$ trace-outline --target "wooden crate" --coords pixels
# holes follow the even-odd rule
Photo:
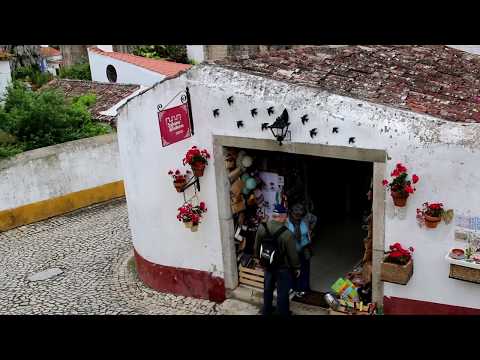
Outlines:
[[[462,280],[475,283],[480,283],[480,269],[477,269],[463,266],[454,264],[450,264],[450,272],[449,277],[455,279]]]
[[[242,284],[251,286],[256,288],[263,289],[264,283],[264,273],[263,269],[259,268],[252,269],[244,267],[241,265],[239,265],[239,283]]]
[[[401,265],[390,263],[383,261],[381,264],[381,281],[405,285],[407,284],[413,274],[413,260],[412,259],[405,265]]]

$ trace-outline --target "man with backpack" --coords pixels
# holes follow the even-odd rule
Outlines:
[[[285,225],[287,218],[287,210],[280,204],[275,206],[271,220],[266,223],[262,223],[257,230],[255,241],[255,254],[260,260],[260,264],[264,269],[264,302],[262,312],[263,315],[271,315],[273,312],[273,294],[276,287],[277,290],[277,312],[281,315],[290,315],[289,304],[289,293],[292,280],[292,275],[298,278],[300,274],[300,263],[293,234]]]

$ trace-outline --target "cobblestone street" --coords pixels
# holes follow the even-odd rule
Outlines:
[[[12,230],[0,234],[0,314],[196,314],[218,314],[217,305],[209,301],[159,293],[143,285],[136,276],[129,228],[126,203],[123,198],[111,202],[90,207],[76,212]],[[58,274],[43,280],[32,281],[31,276],[46,270],[57,268]]]

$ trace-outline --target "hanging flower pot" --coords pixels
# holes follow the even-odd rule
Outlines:
[[[450,223],[453,218],[453,209],[445,210],[442,203],[431,203],[425,202],[422,209],[417,209],[417,220],[420,226],[424,225],[428,228],[435,229],[439,224],[443,219],[446,224]]]
[[[200,202],[199,205],[193,206],[192,203],[187,202],[178,209],[177,219],[182,222],[186,228],[190,228],[192,232],[198,231],[198,226],[204,216],[202,215],[208,211],[204,202]]]
[[[210,158],[210,155],[206,149],[201,150],[196,146],[192,146],[187,152],[183,160],[183,165],[189,164],[193,170],[194,176],[199,177],[203,176],[204,171],[205,167],[208,163],[208,159]]]
[[[185,179],[178,181],[174,181],[174,187],[175,187],[177,192],[182,192],[183,188],[186,184],[187,183],[186,179]]]
[[[204,174],[204,170],[206,166],[206,163],[199,161],[197,161],[193,163],[192,162],[191,166],[194,176],[198,177],[202,177]]]
[[[184,173],[177,169],[178,170],[171,170],[167,173],[173,178],[173,183],[175,188],[177,192],[182,192],[183,188],[186,184],[188,175],[192,173],[188,170]]]
[[[187,221],[185,222],[184,223],[185,227],[187,228],[191,228],[193,223],[192,221]]]
[[[192,233],[193,232],[197,232],[198,230],[199,225],[197,224],[193,225],[192,225],[190,229]]]
[[[409,196],[409,194],[408,193],[394,192],[392,190],[391,195],[395,206],[400,207],[405,207],[406,205],[407,200]]]
[[[419,181],[419,177],[416,175],[412,175],[412,179],[410,181],[408,178],[407,168],[399,162],[395,168],[390,175],[394,178],[389,182],[387,179],[383,180],[383,185],[389,189],[395,206],[400,207],[405,207],[408,199],[409,195],[417,191],[413,185]]]
[[[425,225],[429,228],[436,228],[440,221],[441,221],[441,217],[437,217],[426,215],[424,215],[424,217]]]

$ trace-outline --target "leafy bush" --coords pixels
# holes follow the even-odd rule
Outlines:
[[[68,67],[64,67],[60,68],[59,73],[59,77],[62,78],[72,79],[85,80],[91,80],[91,77],[90,66],[88,62],[83,62]]]
[[[111,127],[105,124],[93,123],[88,108],[95,103],[95,94],[89,94],[78,97],[70,101],[66,100],[63,94],[55,90],[47,90],[36,92],[30,91],[23,83],[15,82],[7,90],[7,94],[4,105],[0,109],[0,130],[9,135],[10,141],[0,138],[1,157],[24,151],[52,145],[69,141],[108,133],[112,131]],[[15,143],[11,143],[11,138],[15,139]]]
[[[32,87],[36,89],[40,87],[48,82],[53,79],[53,75],[48,72],[41,72],[38,65],[33,65],[29,66],[18,67],[15,71],[12,72],[12,80],[21,80],[26,82],[31,83]]]
[[[140,56],[151,58],[163,59],[176,62],[183,63],[189,63],[187,55],[186,46],[184,45],[144,45],[134,50],[133,54]]]

